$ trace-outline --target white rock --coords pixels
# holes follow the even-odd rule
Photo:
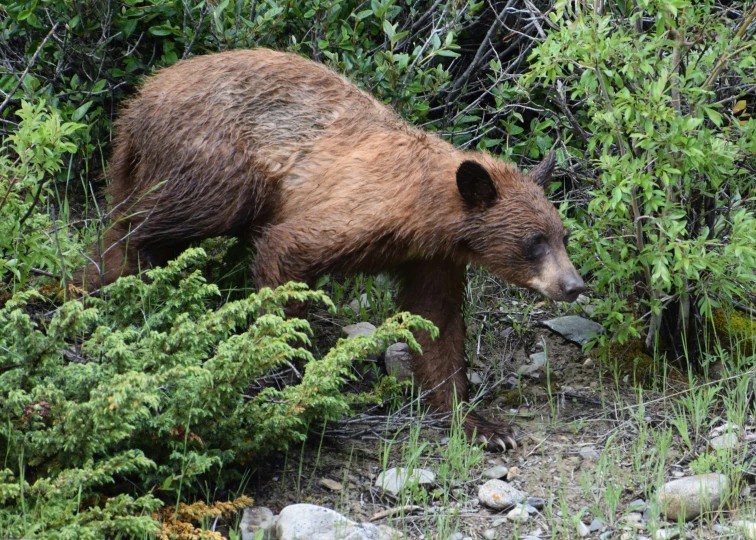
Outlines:
[[[667,519],[671,521],[676,521],[682,516],[686,521],[699,516],[705,511],[713,511],[719,508],[723,494],[728,487],[727,476],[713,473],[683,478],[669,482],[663,486],[657,495],[658,499]]]
[[[468,370],[468,380],[469,380],[471,384],[478,386],[482,384],[483,384],[484,380],[482,376],[479,372],[470,370]]]
[[[503,465],[499,465],[494,467],[493,467],[486,470],[481,473],[481,477],[488,479],[499,479],[505,477],[508,473],[509,469]]]
[[[659,529],[654,533],[653,538],[655,540],[671,540],[679,535],[679,531],[675,528],[667,528],[665,529]]]
[[[577,531],[579,536],[581,537],[585,537],[589,535],[591,531],[590,530],[589,526],[582,522],[583,521],[578,521],[577,526]]]
[[[402,342],[398,342],[389,346],[385,352],[384,361],[386,372],[396,377],[399,382],[412,380],[413,375],[411,361],[411,350],[408,344]]]
[[[264,531],[263,536],[264,540],[272,539],[274,535],[273,529],[276,519],[272,511],[265,507],[248,507],[244,509],[239,527],[242,540],[253,540],[255,533],[261,529]]]
[[[275,527],[277,540],[393,540],[400,537],[401,533],[387,527],[378,527],[369,523],[357,523],[330,509],[308,504],[296,504],[284,508],[278,517]]]
[[[494,540],[497,536],[497,532],[493,529],[487,529],[483,531],[482,536],[487,540]]]
[[[432,484],[435,480],[435,473],[424,469],[413,469],[411,476],[408,470],[403,468],[392,468],[384,472],[380,473],[376,481],[376,485],[385,491],[395,496],[406,486],[412,483],[423,484]]]
[[[369,308],[369,301],[366,293],[364,293],[358,298],[354,298],[347,306],[355,313],[359,314],[362,308]]]
[[[503,481],[497,479],[493,479],[488,481],[479,488],[478,497],[481,503],[491,508],[498,509],[502,509],[509,508],[522,502],[527,498],[527,494],[517,489]],[[523,510],[526,514],[528,512]]]
[[[751,521],[747,520],[739,520],[732,522],[732,528],[745,538],[748,540],[756,540],[756,522]]]
[[[728,422],[725,423],[717,427],[712,429],[710,433],[710,437],[715,437],[724,433],[740,431],[740,425]]]
[[[737,448],[739,441],[739,437],[736,433],[731,432],[716,436],[709,440],[709,444],[713,449],[718,450],[728,450],[732,449]]]
[[[520,505],[518,505],[507,513],[507,518],[512,521],[524,523],[530,519],[530,515],[524,507]]]
[[[519,467],[513,467],[509,469],[509,470],[506,477],[507,481],[511,481],[518,476],[519,476],[520,472],[520,471]]]

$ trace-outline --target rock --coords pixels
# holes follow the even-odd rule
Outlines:
[[[739,442],[739,438],[738,434],[731,432],[716,436],[709,440],[709,444],[713,449],[718,450],[729,450],[737,448]]]
[[[369,308],[369,301],[366,293],[363,293],[359,298],[355,298],[349,303],[347,307],[348,307],[355,313],[359,314],[362,308]]]
[[[269,540],[274,538],[274,533],[273,528],[276,522],[276,519],[272,511],[266,507],[248,507],[244,509],[239,527],[242,540],[253,540],[255,533],[259,530],[263,529],[263,540]]]
[[[667,528],[665,529],[659,529],[654,533],[653,538],[655,540],[670,540],[679,536],[679,531],[674,528]]]
[[[686,520],[690,520],[698,516],[704,511],[715,510],[719,508],[723,493],[726,491],[728,483],[725,475],[711,473],[687,477],[669,482],[662,487],[657,496],[666,518],[671,521],[677,521],[681,516]]]
[[[577,526],[577,531],[579,536],[581,537],[585,537],[589,535],[591,531],[590,530],[589,526],[588,526],[584,523],[582,521],[578,521]]]
[[[631,512],[625,516],[625,522],[634,529],[638,530],[646,528],[643,522],[643,518],[641,513],[635,512]]]
[[[488,481],[479,488],[478,497],[481,503],[491,508],[498,509],[504,509],[509,508],[522,502],[527,498],[527,494],[500,480],[493,479]]]
[[[599,452],[592,446],[585,446],[580,448],[578,452],[581,457],[586,460],[599,460],[600,456]]]
[[[600,536],[599,535],[600,540],[606,540],[610,538],[614,535],[614,531],[611,530],[603,532]]]
[[[717,427],[712,429],[710,433],[710,437],[715,437],[723,434],[724,433],[739,431],[740,430],[740,426],[736,424],[728,422],[725,423]]]
[[[585,368],[592,368],[594,365],[594,361],[592,358],[588,358],[583,362],[582,366]]]
[[[528,513],[532,515],[538,513],[538,509],[526,503],[525,502],[524,507]]]
[[[580,305],[585,305],[590,303],[590,297],[587,296],[583,294],[579,294],[576,300],[576,303]]]
[[[507,518],[512,521],[524,523],[530,519],[529,513],[527,511],[522,505],[518,505],[507,513]]]
[[[502,338],[506,339],[514,332],[514,328],[512,327],[508,327],[501,331],[500,336]]]
[[[519,367],[517,373],[520,375],[529,376],[533,376],[539,371],[546,365],[546,353],[541,352],[529,355],[530,363]]]
[[[342,331],[342,335],[348,339],[351,339],[358,336],[369,336],[376,330],[375,326],[368,322],[362,322],[353,324],[343,327]]]
[[[756,522],[745,520],[739,520],[732,522],[732,527],[744,538],[748,540],[756,540]]]
[[[392,540],[399,537],[400,533],[387,527],[378,527],[370,523],[358,523],[350,520],[333,510],[309,504],[294,504],[283,509],[278,517],[275,527],[277,540]]]
[[[389,346],[385,352],[384,359],[385,368],[387,373],[396,377],[399,382],[412,380],[413,374],[411,363],[411,351],[408,344],[402,342],[398,342]]]
[[[487,529],[483,531],[482,536],[487,540],[494,540],[497,536],[497,532],[493,529]]]
[[[481,473],[481,477],[488,479],[499,479],[506,476],[508,472],[508,468],[502,464],[497,466],[493,467],[486,470]]]
[[[320,485],[330,490],[340,492],[343,488],[342,484],[334,480],[327,478],[322,478],[319,482]]]
[[[520,471],[519,467],[513,467],[509,469],[509,470],[506,477],[507,481],[511,481],[519,475]]]
[[[468,380],[469,380],[471,384],[478,386],[482,384],[483,384],[484,380],[482,376],[479,372],[469,370],[467,376],[468,374]]]
[[[604,524],[601,520],[597,519],[593,519],[589,526],[589,531],[592,532],[596,532],[600,531],[604,528]]]
[[[460,532],[456,532],[449,537],[449,540],[463,540],[465,536],[464,534]]]
[[[578,316],[565,316],[542,322],[544,325],[565,338],[582,346],[594,339],[597,334],[601,334],[605,328],[600,324]]]
[[[638,499],[633,501],[628,505],[627,510],[631,512],[642,512],[646,507],[646,502],[642,499]]]
[[[500,519],[496,519],[491,525],[493,527],[497,527],[507,523],[507,519],[505,518],[498,518]]]
[[[542,498],[538,497],[528,497],[526,501],[526,504],[531,506],[539,510],[543,509],[546,501]]]
[[[409,484],[413,483],[422,484],[432,484],[435,480],[435,473],[424,469],[413,469],[411,476],[408,470],[403,468],[392,468],[384,472],[380,473],[376,481],[376,485],[392,495],[397,496],[402,489]]]

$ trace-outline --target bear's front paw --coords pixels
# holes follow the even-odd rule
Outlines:
[[[469,414],[464,423],[464,430],[470,440],[476,443],[482,443],[486,445],[486,449],[490,451],[513,449],[517,449],[517,444],[515,438],[513,429],[509,425],[504,423],[496,424],[488,421],[474,414]]]

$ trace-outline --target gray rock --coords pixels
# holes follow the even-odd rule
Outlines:
[[[707,511],[719,509],[723,493],[727,490],[727,476],[714,473],[687,477],[669,482],[663,486],[657,495],[660,504],[667,519],[671,521],[676,521],[681,517],[688,521]]]
[[[322,478],[319,482],[320,485],[330,490],[335,491],[341,491],[343,488],[342,484],[336,481],[329,478]]]
[[[470,370],[469,372],[468,370],[468,380],[469,380],[471,384],[478,386],[482,384],[483,384],[484,380],[482,376],[479,372]]]
[[[479,488],[478,497],[481,503],[491,508],[498,509],[505,509],[521,503],[527,498],[527,494],[500,480],[493,479],[488,481]]]
[[[585,446],[580,448],[578,452],[581,457],[586,460],[596,460],[600,459],[600,455],[598,451],[592,446]]]
[[[604,528],[604,524],[601,520],[597,519],[593,519],[589,526],[589,531],[592,532],[596,532],[600,531]]]
[[[604,532],[599,536],[600,540],[606,540],[610,538],[614,535],[614,531],[613,530],[609,530]]]
[[[542,352],[537,353],[529,355],[530,363],[520,367],[517,371],[519,375],[528,376],[533,376],[541,370],[546,364],[546,353]]]
[[[253,540],[255,533],[262,528],[263,532],[263,540],[270,540],[275,537],[273,529],[276,521],[276,519],[272,511],[266,507],[248,507],[244,509],[239,526],[242,540]]]
[[[500,465],[488,469],[484,471],[481,474],[482,477],[488,479],[498,479],[502,478],[506,476],[508,472],[508,468],[504,465]]]
[[[546,501],[542,498],[538,497],[528,497],[526,501],[526,504],[531,506],[539,510],[543,509]]]
[[[530,515],[538,513],[538,509],[526,503],[525,502],[524,507]]]
[[[507,518],[512,521],[523,523],[527,522],[530,518],[530,516],[526,509],[522,505],[518,505],[507,513]]]
[[[308,504],[296,504],[285,507],[278,517],[275,527],[277,540],[392,540],[399,537],[399,532],[386,527],[378,527],[369,523],[357,523],[330,509]]]
[[[362,308],[369,308],[369,303],[368,298],[366,293],[364,293],[358,298],[354,298],[347,306],[355,313],[359,314]]]
[[[422,484],[432,484],[435,480],[435,473],[424,469],[414,469],[410,475],[408,469],[400,468],[392,468],[384,472],[380,473],[376,481],[376,486],[396,497],[402,489],[406,486],[413,483]]]
[[[361,322],[359,323],[353,324],[343,327],[342,332],[343,336],[349,339],[359,336],[369,336],[376,330],[375,326],[368,322]]]
[[[491,526],[493,527],[497,527],[507,523],[507,519],[505,518],[499,518],[492,522]]]
[[[709,444],[713,449],[718,450],[729,450],[737,448],[739,442],[739,438],[738,434],[732,432],[728,432],[721,435],[716,436],[709,440]]]
[[[402,342],[398,342],[389,346],[385,352],[384,359],[386,372],[396,377],[399,382],[412,380],[413,373],[411,363],[411,350],[408,344]]]
[[[465,536],[462,532],[456,532],[449,537],[449,540],[463,540]]]
[[[628,505],[627,510],[633,512],[642,512],[646,507],[646,502],[642,499],[638,499],[633,501]]]
[[[581,537],[585,537],[589,535],[591,531],[590,530],[589,526],[582,522],[583,521],[578,521],[577,526],[577,531],[579,536]]]
[[[565,338],[582,346],[589,342],[604,331],[604,327],[600,324],[578,316],[565,316],[542,322],[544,325]]]
[[[497,536],[497,532],[493,529],[487,529],[483,531],[482,536],[487,540],[494,540]]]

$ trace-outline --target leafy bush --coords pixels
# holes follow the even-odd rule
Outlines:
[[[678,355],[694,353],[699,342],[701,325],[710,323],[713,309],[747,301],[754,287],[756,260],[756,220],[753,195],[756,142],[756,122],[751,117],[741,89],[754,85],[754,36],[743,34],[756,10],[733,17],[712,2],[666,1],[639,1],[637,10],[623,11],[623,3],[614,4],[605,15],[567,2],[558,1],[550,18],[557,27],[532,53],[533,65],[525,80],[547,84],[570,130],[566,136],[572,156],[589,171],[587,203],[571,220],[583,270],[591,276],[591,287],[600,299],[600,313],[614,331],[602,340],[643,338],[649,350],[658,342]]]
[[[0,524],[4,537],[91,537],[118,532],[142,535],[157,529],[150,515],[163,499],[181,500],[197,490],[196,479],[212,472],[219,486],[238,477],[240,464],[304,437],[309,421],[346,414],[350,405],[376,396],[344,394],[342,387],[350,377],[350,364],[399,338],[417,346],[410,330],[432,326],[416,316],[401,314],[387,320],[372,336],[342,341],[320,360],[297,344],[309,344],[307,321],[284,318],[282,306],[289,300],[331,303],[324,294],[293,283],[212,308],[219,289],[204,280],[199,271],[186,269],[205,260],[204,251],[195,247],[165,267],[149,271],[149,284],[134,276],[120,279],[108,289],[108,297],[66,302],[49,319],[29,315],[37,292],[20,292],[0,310],[0,443],[6,457],[0,485]],[[250,388],[249,383],[297,360],[307,363],[301,379],[282,387]]]
[[[33,104],[24,101],[17,113],[21,120],[17,130],[7,138],[8,145],[0,152],[0,279],[16,289],[24,288],[33,267],[62,277],[67,264],[78,251],[76,245],[69,241],[66,231],[67,224],[47,209],[55,209],[51,181],[61,170],[64,154],[76,153],[76,147],[70,139],[84,125],[68,122],[62,122],[59,114],[48,110],[43,101]]]

